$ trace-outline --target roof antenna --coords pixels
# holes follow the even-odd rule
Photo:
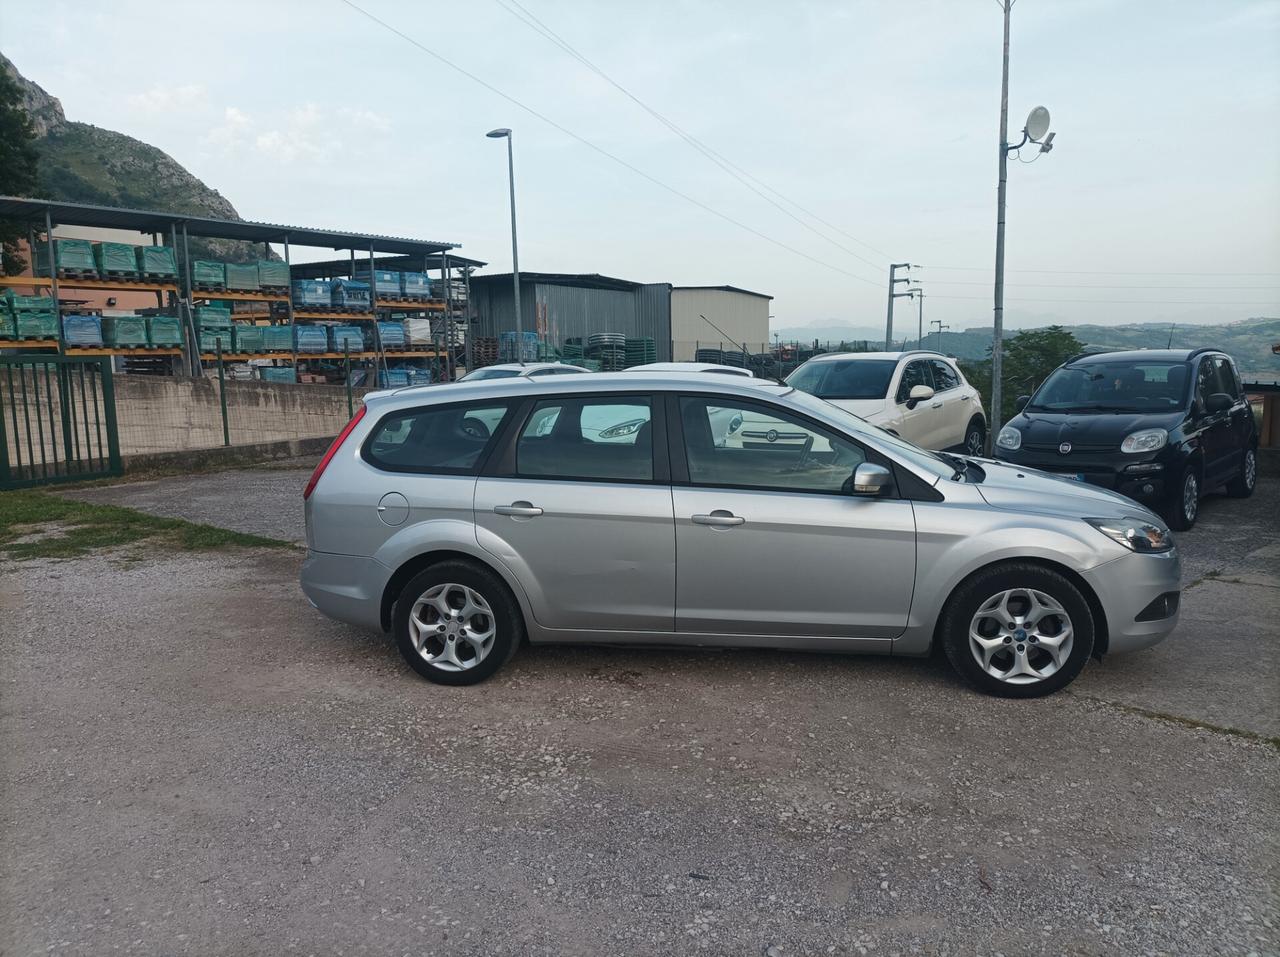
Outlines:
[[[1171,348],[1172,344],[1172,340],[1176,326],[1177,324],[1171,323],[1170,333],[1169,334],[1167,348]]]

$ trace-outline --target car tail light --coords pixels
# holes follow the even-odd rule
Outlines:
[[[305,500],[309,498],[326,468],[350,434],[365,415],[366,408],[362,406],[334,440],[313,472],[304,490],[303,496]]]

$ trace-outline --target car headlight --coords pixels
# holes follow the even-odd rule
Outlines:
[[[1085,520],[1100,532],[1119,544],[1136,552],[1150,553],[1167,551],[1174,547],[1172,535],[1168,529],[1144,519],[1131,516],[1115,519],[1086,518]]]
[[[1022,441],[1022,435],[1020,431],[1014,427],[1008,425],[1001,429],[996,442],[997,447],[1009,450],[1016,450],[1020,448]]]
[[[607,428],[600,432],[601,438],[615,438],[627,436],[637,433],[647,420],[641,419],[637,419],[621,423],[617,425]]]
[[[741,414],[735,414],[728,425],[728,434],[735,434],[741,427],[743,423],[743,418]]]
[[[1158,450],[1166,445],[1168,438],[1167,430],[1157,428],[1140,430],[1129,435],[1124,439],[1121,445],[1121,452],[1132,454],[1151,452]]]

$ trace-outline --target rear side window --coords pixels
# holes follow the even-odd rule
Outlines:
[[[935,386],[935,391],[941,392],[960,387],[960,380],[955,370],[947,363],[941,360],[930,360]]]
[[[548,399],[538,403],[521,429],[516,448],[516,472],[520,477],[643,482],[652,481],[654,473],[650,400],[646,397],[610,396],[597,399],[569,398]]]
[[[371,465],[388,471],[469,474],[477,472],[484,457],[493,444],[493,437],[510,411],[510,403],[490,401],[482,404],[432,406],[391,413],[380,421],[363,447],[362,454]]]

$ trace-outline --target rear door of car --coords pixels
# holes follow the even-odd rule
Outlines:
[[[667,420],[670,425],[677,572],[676,629],[683,634],[890,639],[905,627],[913,593],[916,549],[914,512],[911,502],[889,493],[873,499],[846,492],[857,464],[877,458],[868,448],[802,416],[772,404],[725,396],[689,394],[671,397]],[[727,408],[785,434],[804,434],[806,440],[772,450],[717,444],[712,433],[713,410]]]
[[[674,626],[675,549],[667,448],[662,425],[665,410],[660,398],[646,393],[580,392],[556,395],[552,386],[547,395],[525,401],[510,433],[475,486],[475,520],[479,544],[509,567],[525,587],[536,623],[550,629],[671,632]]]

